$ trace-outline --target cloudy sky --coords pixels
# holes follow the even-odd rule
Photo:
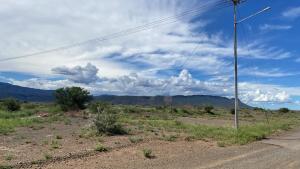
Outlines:
[[[31,0],[13,1],[1,1],[0,10],[0,37],[0,81],[22,86],[44,89],[54,89],[67,86],[80,86],[85,88],[95,95],[105,94],[128,95],[182,95],[205,94],[232,97],[233,93],[233,24],[231,3],[226,0],[191,0],[187,1],[177,0],[88,0],[84,1],[76,0],[45,0],[41,1]],[[239,82],[241,100],[252,105],[267,108],[289,107],[293,109],[300,109],[300,74],[299,70],[300,58],[299,38],[300,18],[300,5],[299,0],[282,1],[266,0],[249,0],[239,6],[238,15],[240,19],[249,15],[267,6],[271,6],[272,10],[258,16],[239,25]],[[57,48],[61,49],[30,56],[33,53]],[[59,48],[71,45],[71,48]]]

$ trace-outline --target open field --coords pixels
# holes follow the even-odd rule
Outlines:
[[[162,157],[163,152],[162,148],[170,149],[170,158],[172,157],[179,158],[178,153],[181,152],[188,157],[188,153],[192,153],[196,151],[204,155],[206,151],[210,152],[237,149],[243,151],[252,146],[254,142],[296,127],[300,124],[300,114],[296,112],[282,113],[269,111],[244,109],[241,112],[241,127],[239,132],[232,128],[233,116],[228,109],[214,108],[211,112],[206,112],[203,107],[176,107],[178,108],[162,107],[120,106],[116,105],[112,106],[117,116],[117,121],[125,132],[120,135],[116,135],[98,134],[94,126],[95,114],[90,112],[88,109],[77,112],[69,112],[63,113],[58,106],[50,104],[23,104],[21,110],[14,112],[0,111],[0,163],[2,167],[7,166],[11,166],[16,168],[47,167],[51,168],[51,164],[55,162],[59,163],[70,160],[70,166],[74,166],[78,159],[80,164],[86,165],[80,159],[90,158],[96,162],[97,158],[102,159],[108,158],[108,160],[118,159],[120,155],[126,156],[126,152],[132,154],[125,158],[134,158],[130,160],[146,160],[146,150],[143,158],[143,149],[149,148],[149,158],[153,152],[154,160],[161,160],[169,157]],[[121,165],[122,161],[114,165]],[[195,146],[195,150],[190,149]],[[177,148],[177,151],[171,151]]]

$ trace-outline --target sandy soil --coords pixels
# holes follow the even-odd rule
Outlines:
[[[128,136],[123,136],[105,137],[101,138],[101,144],[113,149],[106,153],[95,153],[94,149],[99,140],[91,138],[87,139],[79,137],[79,132],[82,127],[88,126],[91,122],[80,118],[71,118],[71,124],[55,123],[41,127],[36,126],[32,128],[19,128],[16,132],[9,135],[0,137],[0,165],[12,165],[25,162],[26,165],[19,165],[17,166],[25,168],[68,169],[165,169],[203,169],[207,168],[220,169],[270,169],[281,169],[283,168],[300,169],[300,129],[296,129],[290,132],[278,136],[274,136],[264,141],[242,146],[234,146],[223,148],[217,146],[216,143],[200,141],[186,141],[182,138],[175,142],[166,141],[155,139],[144,139],[143,143],[134,144],[129,141]],[[88,155],[79,156],[53,161],[37,165],[28,165],[30,162],[45,158],[45,153],[55,157],[65,157],[72,154],[83,154],[93,152]],[[183,118],[184,122],[190,123],[213,124],[227,125],[229,121],[211,120],[187,118]],[[154,155],[152,159],[145,158],[142,151],[146,148],[152,150]],[[50,144],[52,140],[59,141],[59,149],[52,149]],[[8,155],[12,156],[12,160],[7,160]],[[63,139],[57,139],[58,134]],[[44,143],[48,140],[48,144]]]
[[[32,168],[61,169],[125,169],[178,169],[284,169],[300,169],[300,150],[296,148],[285,146],[260,142],[255,143],[244,146],[234,146],[225,148],[221,148],[212,143],[200,141],[189,142],[185,141],[170,142],[160,141],[153,141],[148,143],[143,143],[138,145],[116,150],[106,153],[101,153],[94,156],[78,159],[72,159],[43,166],[32,166]],[[148,159],[144,157],[142,151],[144,148],[148,148],[152,149],[155,156],[153,159]],[[300,129],[287,136],[278,136],[271,139],[282,139],[294,136],[300,136]],[[285,139],[286,145],[289,143],[290,139]],[[299,140],[296,147],[300,145]]]
[[[178,142],[171,142],[153,141],[155,142],[148,143],[113,151],[112,152],[99,154],[94,156],[80,159],[70,160],[51,164],[44,166],[32,166],[32,168],[61,169],[125,169],[176,169],[206,169],[210,168],[219,169],[242,169],[266,169],[273,168],[280,169],[284,168],[299,169],[300,165],[299,159],[300,155],[300,151],[293,151],[275,146],[261,143],[257,143],[245,146],[238,147],[220,148],[210,144],[198,141],[194,142],[186,142],[182,141]],[[151,148],[155,156],[155,159],[148,159],[144,157],[142,151],[145,148]]]
[[[26,163],[38,160],[45,159],[45,154],[53,157],[62,157],[67,156],[71,154],[86,153],[93,152],[96,146],[100,142],[104,145],[108,147],[121,147],[130,144],[127,136],[118,136],[98,138],[83,138],[79,137],[81,129],[88,126],[91,122],[88,120],[80,118],[70,118],[71,121],[68,125],[63,122],[59,122],[50,124],[42,124],[42,126],[35,126],[32,128],[21,128],[17,129],[17,131],[6,136],[0,136],[0,164],[5,165],[12,165],[20,163]],[[52,141],[57,142],[59,148],[53,148]],[[61,137],[61,139],[56,139],[57,135]],[[11,157],[11,160],[7,160],[7,157]]]

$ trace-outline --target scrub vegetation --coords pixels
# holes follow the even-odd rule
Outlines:
[[[165,141],[175,143],[178,141],[190,141],[201,140],[211,142],[217,146],[224,147],[234,145],[242,145],[266,138],[272,134],[288,130],[300,125],[300,113],[283,108],[279,110],[275,111],[258,108],[240,110],[240,122],[241,126],[239,130],[233,129],[233,118],[232,109],[228,109],[210,106],[155,106],[113,105],[108,103],[95,101],[91,102],[87,101],[88,93],[82,92],[77,88],[75,94],[68,98],[72,100],[72,97],[78,98],[82,98],[79,104],[77,99],[75,106],[68,101],[63,105],[66,102],[46,103],[33,103],[23,102],[11,99],[0,102],[0,139],[14,140],[11,142],[6,142],[4,146],[13,147],[17,144],[29,144],[31,149],[22,151],[28,153],[25,157],[31,157],[34,153],[36,161],[45,161],[54,160],[58,158],[70,158],[80,156],[76,154],[102,153],[118,147],[139,144],[153,140]],[[16,163],[23,160],[19,154],[9,154],[16,151],[3,152],[4,156],[0,157],[4,163],[4,166]],[[145,157],[152,159],[154,156],[150,147],[147,149],[141,149]],[[90,152],[86,152],[87,149],[93,150]],[[83,93],[84,97],[79,96]],[[17,132],[20,128],[21,132]]]

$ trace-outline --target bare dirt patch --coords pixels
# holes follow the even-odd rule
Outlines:
[[[95,148],[98,143],[103,143],[105,146],[110,147],[123,146],[130,143],[126,136],[117,136],[109,137],[109,139],[105,137],[89,138],[80,138],[80,132],[82,128],[90,126],[92,121],[85,119],[72,117],[66,125],[64,122],[57,122],[49,124],[40,124],[36,126],[29,128],[26,127],[22,128],[18,128],[15,132],[8,135],[4,135],[0,136],[1,141],[0,144],[0,164],[5,165],[15,165],[21,163],[28,163],[49,158],[58,157],[62,157],[67,156],[71,154],[82,154],[94,151]]]

